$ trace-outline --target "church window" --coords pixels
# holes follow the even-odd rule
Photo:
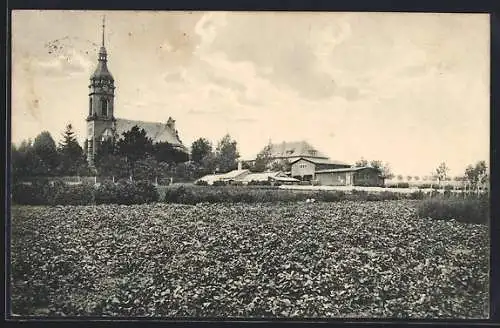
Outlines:
[[[89,116],[93,115],[92,114],[92,98],[89,98]]]
[[[102,116],[108,116],[108,104],[107,99],[103,98],[101,100],[101,110]]]

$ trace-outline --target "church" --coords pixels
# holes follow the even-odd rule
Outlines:
[[[125,132],[136,126],[146,131],[148,137],[152,139],[153,143],[160,142],[166,142],[181,151],[188,153],[187,149],[182,143],[179,138],[178,132],[175,127],[175,120],[170,117],[166,123],[156,122],[147,122],[116,118],[114,115],[115,81],[107,66],[107,52],[105,46],[105,25],[103,19],[102,32],[102,43],[98,55],[98,60],[97,67],[94,72],[90,77],[88,115],[86,119],[87,125],[87,137],[86,141],[87,155],[87,160],[89,165],[93,166],[96,153],[100,143],[103,141],[112,139],[116,140],[120,138],[123,132]]]

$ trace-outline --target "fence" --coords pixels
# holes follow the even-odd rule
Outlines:
[[[105,182],[117,182],[125,180],[136,181],[131,177],[127,179],[122,178],[118,178],[106,176],[105,177],[101,176],[59,176],[57,177],[25,177],[20,180],[14,182],[20,182],[26,184],[31,184],[36,181],[62,181],[69,185],[76,185],[85,184],[94,185],[98,185]],[[159,179],[157,178],[153,180],[146,180],[158,186],[168,185],[172,183],[172,178],[164,179]],[[141,181],[145,181],[142,178]]]

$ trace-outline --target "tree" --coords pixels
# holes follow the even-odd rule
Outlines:
[[[22,179],[23,177],[27,177],[33,174],[34,168],[34,152],[32,142],[31,140],[23,140],[19,147],[16,147],[13,143],[11,146],[11,168],[12,178],[15,180]]]
[[[215,173],[217,166],[217,158],[214,152],[211,152],[206,155],[205,155],[201,161],[202,170],[201,171],[205,174],[210,174]]]
[[[362,158],[355,163],[355,167],[364,167],[368,166],[368,161],[366,159]]]
[[[394,174],[392,174],[391,169],[389,163],[387,163],[383,164],[382,161],[378,160],[372,160],[368,166],[378,170],[382,175],[384,177],[388,179],[392,179],[394,176]]]
[[[419,176],[415,176],[412,178],[416,181],[419,181],[420,179],[420,177]]]
[[[489,177],[487,171],[488,169],[485,161],[478,161],[474,166],[470,165],[466,168],[465,173],[465,177],[466,179],[470,184],[473,188],[477,188],[481,185],[483,185],[487,182]]]
[[[152,181],[158,177],[159,165],[158,161],[152,156],[147,156],[146,158],[138,160],[135,165],[133,175],[135,180],[145,180]]]
[[[270,142],[257,154],[255,162],[252,168],[252,171],[257,172],[264,172],[268,167],[272,159],[272,152],[271,154],[272,147],[272,143]]]
[[[195,179],[196,177],[196,167],[194,163],[191,163],[188,162],[184,163],[178,163],[174,168],[175,177],[180,180],[183,181],[191,181]]]
[[[192,143],[191,150],[191,161],[192,161],[198,164],[202,164],[202,162],[203,158],[212,152],[212,146],[211,142],[204,138],[200,138],[198,139]]]
[[[147,155],[152,153],[152,139],[148,137],[145,130],[140,128],[136,125],[131,128],[131,130],[127,131],[122,134],[122,138],[117,142],[117,149],[118,155],[125,157],[127,163],[131,174],[134,170],[135,163],[139,160],[145,159]]]
[[[98,168],[96,165],[99,175],[103,177],[122,178],[128,178],[130,175],[130,169],[125,157],[120,156],[115,154],[108,154],[102,162],[100,162]]]
[[[118,152],[117,143],[112,139],[107,139],[109,140],[102,141],[97,149],[96,154],[94,158],[94,164],[98,174],[104,177],[125,178],[129,177],[130,174],[128,165],[124,156],[121,156]]]
[[[399,174],[398,176],[397,174],[397,179],[400,181],[404,180],[403,179],[403,175]]]
[[[171,144],[167,142],[158,142],[152,145],[152,153],[154,157],[158,162],[173,163],[181,163],[189,161],[189,155],[185,152],[175,147]]]
[[[234,139],[233,141],[228,133],[220,140],[216,149],[216,158],[217,166],[220,172],[227,172],[236,169],[237,165],[237,159],[240,157],[237,148],[237,143]]]
[[[64,133],[63,134],[63,140],[60,142],[58,150],[60,159],[59,172],[63,174],[72,175],[78,174],[79,170],[85,163],[85,159],[82,147],[78,143],[74,132],[71,124],[68,124]]]
[[[279,160],[281,161],[276,161],[272,163],[271,168],[272,171],[276,171],[287,172],[291,170],[291,165],[289,161],[287,160]]]
[[[56,144],[50,133],[47,131],[42,131],[35,139],[33,145],[33,150],[36,158],[35,161],[35,170],[38,175],[56,175],[56,170],[59,164],[59,158],[57,150]]]
[[[410,175],[407,176],[407,181],[411,181],[413,177]]]
[[[439,183],[443,182],[441,181],[446,181],[449,168],[447,167],[445,162],[442,162],[438,167],[436,170],[435,175],[438,180]]]

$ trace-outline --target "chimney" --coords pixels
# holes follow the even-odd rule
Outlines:
[[[175,131],[175,120],[173,120],[170,116],[167,122],[167,126],[173,130]]]
[[[242,161],[238,161],[238,170],[241,171],[242,169]]]

